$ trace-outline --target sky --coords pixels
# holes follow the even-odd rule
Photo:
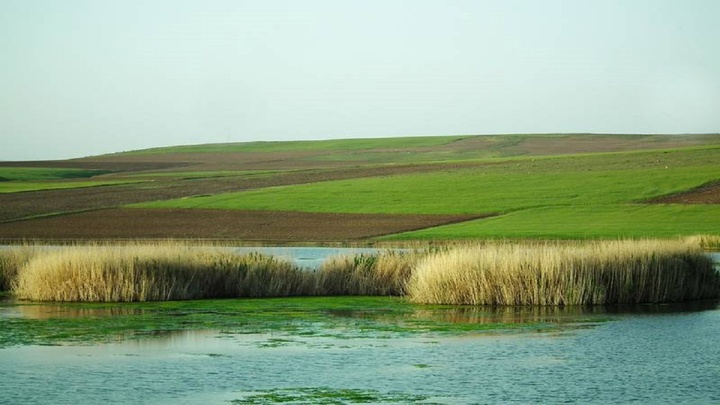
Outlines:
[[[720,1],[714,0],[365,0],[361,1],[339,0],[0,0],[0,160],[64,159],[162,146],[205,143],[345,138],[516,133],[720,133]]]

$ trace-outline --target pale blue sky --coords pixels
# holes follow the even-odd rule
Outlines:
[[[67,158],[159,146],[236,141],[312,139],[422,135],[571,132],[650,133],[703,133],[720,131],[720,0],[509,0],[381,1],[99,0],[0,0],[0,160]]]

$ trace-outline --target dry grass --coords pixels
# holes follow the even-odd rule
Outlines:
[[[500,243],[479,248],[457,248],[430,256],[418,263],[407,287],[408,299],[418,303],[485,305],[582,305],[677,302],[719,297],[720,293],[720,278],[711,261],[696,245],[674,241],[625,241],[608,242],[511,244]]]
[[[701,235],[697,236],[688,238],[688,243],[697,243],[701,249],[707,250],[720,251],[720,235]]]
[[[41,301],[144,301],[212,298],[341,295],[405,296],[411,301],[419,303],[484,305],[584,305],[674,302],[720,297],[720,278],[711,261],[699,248],[712,239],[699,237],[682,240],[613,241],[607,242],[510,243],[490,242],[400,251],[389,249],[377,255],[339,256],[328,259],[318,271],[305,271],[288,262],[256,253],[238,255],[225,248],[173,242],[114,244],[47,248],[27,246],[0,251],[0,287],[4,290],[10,289],[18,298]]]
[[[19,268],[12,292],[19,298],[42,301],[147,301],[234,297],[258,297],[300,295],[306,293],[301,289],[307,284],[302,281],[306,276],[301,270],[290,264],[271,257],[257,254],[238,255],[218,249],[208,248],[199,249],[186,244],[170,243],[160,243],[149,245],[132,244],[119,246],[101,245],[79,247],[73,246],[47,250],[35,255]]]
[[[427,251],[398,251],[388,250],[376,255],[361,254],[354,256],[340,256],[332,257],[324,262],[317,274],[319,295],[352,295],[399,296],[404,295],[404,289],[416,263],[427,254]]]
[[[40,248],[32,246],[21,246],[5,249],[0,249],[0,291],[6,291],[11,290],[16,282],[17,276],[19,269],[25,265],[30,259],[36,255]]]

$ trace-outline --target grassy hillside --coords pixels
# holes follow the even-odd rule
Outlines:
[[[642,204],[646,200],[698,187],[720,179],[719,147],[698,148],[538,158],[528,158],[483,161],[472,167],[446,168],[431,172],[333,181],[271,188],[252,191],[153,202],[136,205],[143,208],[163,208],[290,211],[348,213],[421,214],[501,214],[498,217],[403,234],[397,238],[510,237],[538,237],[571,238],[629,236],[670,236],[717,232],[720,228],[720,208],[716,205],[691,206],[665,206]]]
[[[106,170],[95,170],[64,168],[49,168],[27,167],[0,167],[0,182],[11,181],[40,181],[64,179],[68,179],[87,178],[110,172]]]
[[[543,134],[531,135],[456,136],[285,142],[259,142],[167,147],[67,161],[47,162],[0,162],[0,232],[0,238],[24,239],[37,235],[64,237],[63,229],[73,226],[72,237],[95,238],[98,221],[105,214],[104,237],[156,237],[161,229],[165,237],[231,238],[283,242],[291,241],[369,239],[537,238],[656,237],[720,233],[720,134],[698,135],[635,135]],[[359,222],[384,224],[373,232],[369,227],[359,234],[349,232]],[[419,224],[436,226],[419,230]],[[92,185],[109,185],[101,188],[87,188]]]

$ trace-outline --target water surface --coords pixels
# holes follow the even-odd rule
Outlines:
[[[344,401],[324,403],[354,403],[351,393],[365,393],[376,403],[494,404],[499,403],[610,403],[691,404],[720,402],[720,307],[716,301],[701,304],[578,309],[551,309],[525,308],[481,309],[469,307],[443,308],[438,314],[443,322],[463,322],[472,326],[452,333],[314,334],[306,336],[286,332],[254,333],[224,333],[220,331],[178,331],[110,343],[55,346],[16,346],[0,349],[0,379],[4,387],[0,403],[17,404],[182,404],[275,403],[267,398],[296,398],[289,403],[322,403],[317,392],[338,394]],[[481,324],[491,322],[539,322],[568,322],[567,328],[522,329],[518,331],[484,330]],[[362,328],[361,320],[369,315],[360,309],[326,314],[344,321],[332,328]],[[90,312],[78,316],[102,317],[106,315]],[[410,313],[407,317],[423,318],[423,314]]]

